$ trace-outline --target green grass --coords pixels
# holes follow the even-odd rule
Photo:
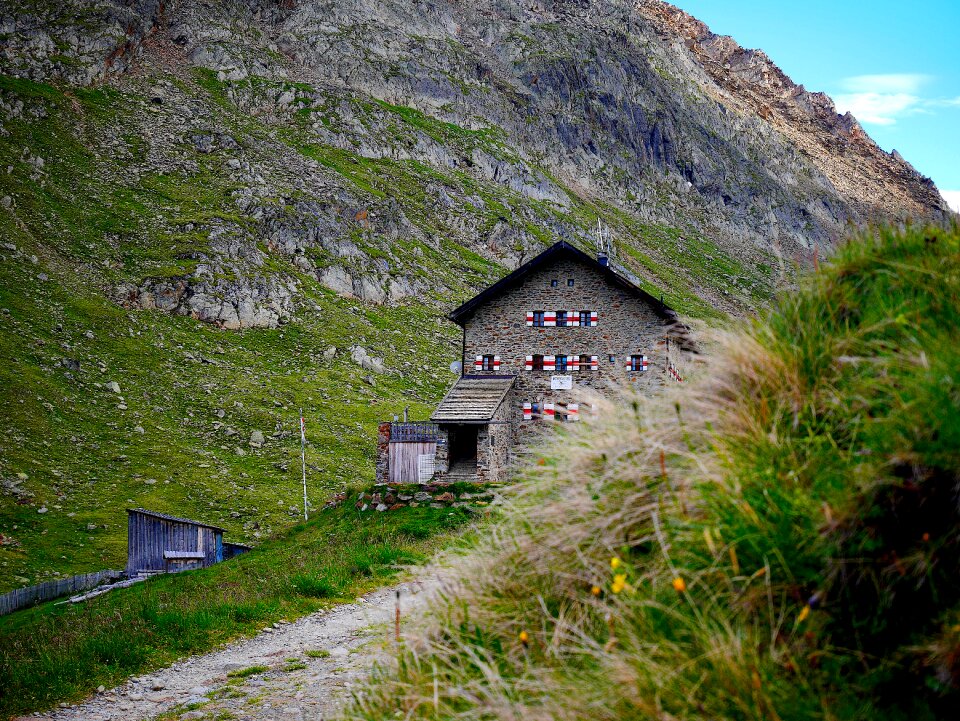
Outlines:
[[[0,618],[0,716],[21,714],[49,707],[61,701],[78,699],[102,684],[109,687],[132,675],[166,665],[186,655],[202,652],[237,636],[251,635],[277,620],[294,618],[328,605],[354,599],[360,593],[388,582],[405,565],[421,562],[469,521],[470,514],[462,509],[410,509],[384,514],[361,514],[348,505],[328,510],[242,556],[206,569],[160,577],[74,605],[48,604]],[[317,594],[316,587],[303,584],[304,579],[329,578],[337,590]],[[409,534],[403,529],[412,522],[432,530],[429,538]],[[231,677],[244,677],[264,671],[265,667],[256,666],[230,673]]]
[[[604,411],[596,426],[572,430],[530,470],[501,526],[458,565],[462,572],[419,643],[378,671],[344,715],[351,719],[591,718],[743,719],[793,721],[883,719],[920,721],[953,718],[960,703],[960,339],[960,226],[876,230],[843,246],[830,264],[804,279],[797,293],[783,296],[767,317],[718,340],[721,352],[701,369],[689,363],[690,383],[659,399],[630,398]]]

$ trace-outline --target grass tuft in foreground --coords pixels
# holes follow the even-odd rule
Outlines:
[[[350,506],[327,509],[311,520],[235,559],[204,569],[160,577],[74,605],[48,604],[0,618],[0,717],[44,709],[62,700],[80,698],[101,684],[111,686],[129,676],[171,663],[180,657],[206,651],[229,639],[251,634],[280,619],[297,617],[334,603],[355,599],[356,595],[388,581],[405,566],[422,561],[453,532],[470,521],[466,509],[411,509],[385,514],[360,514]],[[261,672],[264,667],[254,666],[231,674],[242,677]]]
[[[845,245],[830,265],[808,278],[798,293],[784,297],[766,320],[727,338],[698,381],[653,400],[629,399],[545,454],[515,494],[516,507],[490,539],[479,544],[421,634],[369,683],[345,713],[351,719],[716,719],[951,719],[960,705],[960,309],[960,227],[883,230]]]

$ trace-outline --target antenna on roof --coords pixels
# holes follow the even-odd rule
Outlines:
[[[601,265],[606,266],[609,264],[609,255],[611,250],[609,229],[604,226],[598,216],[597,227],[597,243],[598,253],[597,260]]]

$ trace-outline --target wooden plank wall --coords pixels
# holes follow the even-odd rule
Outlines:
[[[105,582],[116,580],[124,576],[124,572],[119,570],[104,570],[97,572],[59,579],[19,589],[0,595],[0,615],[4,615],[41,602],[63,596],[70,595],[93,588]]]
[[[142,571],[152,571],[156,572],[168,570],[168,564],[164,556],[164,551],[198,551],[202,545],[205,556],[201,565],[208,566],[216,562],[216,536],[221,533],[211,528],[149,516],[137,513],[133,513],[128,515],[128,552],[127,573],[132,576]]]
[[[389,447],[389,483],[419,483],[418,472],[418,457],[422,454],[434,454],[436,450],[436,442],[390,442]]]

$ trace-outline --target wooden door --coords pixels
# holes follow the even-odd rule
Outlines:
[[[436,442],[390,442],[388,460],[389,465],[388,482],[393,483],[419,483],[419,456],[424,455],[436,455]]]

